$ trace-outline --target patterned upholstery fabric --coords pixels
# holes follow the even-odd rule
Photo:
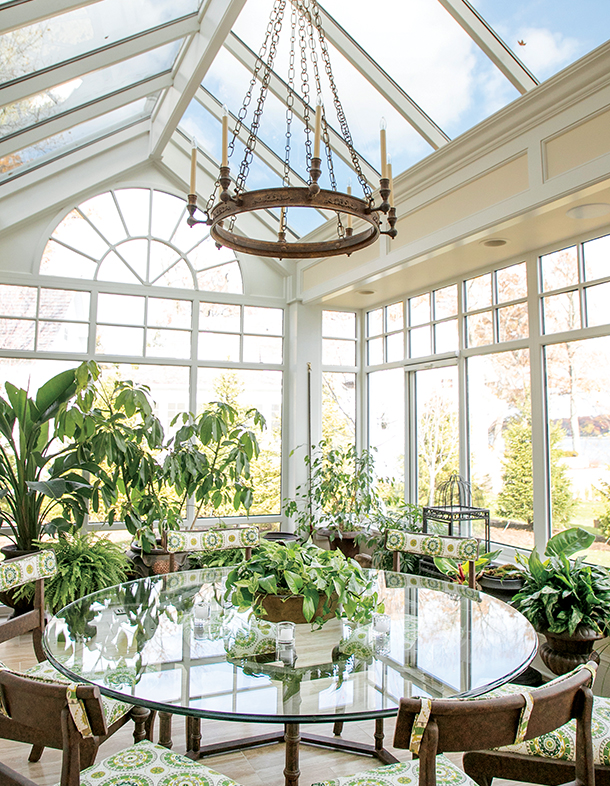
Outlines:
[[[276,646],[276,633],[277,627],[275,623],[262,620],[253,620],[248,628],[238,630],[234,638],[226,644],[225,648],[229,657],[234,658],[241,658],[251,656],[271,653],[275,652]]]
[[[166,548],[169,553],[201,551],[211,551],[253,547],[259,545],[259,531],[257,527],[242,527],[244,528],[176,531],[168,531],[166,538]]]
[[[460,538],[446,537],[424,533],[412,533],[399,530],[387,530],[386,546],[389,551],[403,551],[435,557],[442,557],[463,560],[478,559],[479,545],[477,538]]]
[[[466,586],[439,580],[434,578],[400,573],[386,572],[385,577],[386,586],[389,588],[401,588],[410,587],[428,589],[444,592],[445,594],[454,595],[467,598],[480,603],[482,599],[480,591],[472,589]]]
[[[311,786],[409,786],[418,786],[419,780],[419,759],[385,766],[359,773],[354,775],[317,783]],[[436,759],[436,777],[438,786],[444,786],[448,783],[452,786],[476,786],[475,782],[443,755],[438,755]]]
[[[54,552],[50,550],[43,550],[19,559],[0,562],[0,591],[4,591],[38,579],[50,577],[57,573],[57,565]]]
[[[165,748],[147,741],[143,741],[97,763],[80,773],[80,786],[238,786],[231,779],[197,762],[173,752]]]
[[[339,651],[346,656],[354,656],[361,660],[368,661],[373,657],[374,649],[371,643],[371,626],[361,626],[352,631],[347,637],[342,638],[337,646]]]
[[[72,681],[67,677],[55,669],[52,664],[47,661],[44,661],[21,673],[25,676],[47,682],[51,682],[64,684],[68,684]],[[123,702],[112,699],[106,696],[102,695],[103,708],[106,720],[107,726],[111,726],[117,720],[131,711],[132,706]]]

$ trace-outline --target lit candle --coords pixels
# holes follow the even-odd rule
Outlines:
[[[190,194],[196,194],[196,184],[197,154],[197,142],[194,136],[192,139],[191,160]]]
[[[347,216],[347,228],[352,228],[352,215],[348,213]],[[351,180],[348,180],[347,189],[347,194],[350,195],[352,194],[352,189]]]
[[[322,103],[321,96],[318,96],[316,104],[315,122],[314,129],[314,147],[313,158],[320,158],[321,127],[322,111]]]
[[[228,123],[229,115],[227,106],[223,104],[222,129],[222,167],[228,166]]]
[[[375,614],[373,618],[374,630],[379,633],[388,633],[390,629],[390,619],[389,615],[383,614]]]
[[[295,637],[295,624],[287,621],[278,622],[277,633],[277,642],[283,644],[293,644]]]
[[[286,207],[282,207],[281,210],[280,223],[279,234],[285,233],[286,217]]]
[[[393,183],[392,164],[390,159],[388,156],[387,171],[387,176],[389,180],[389,186],[390,190],[389,201],[390,207],[394,207],[394,188]]]
[[[380,140],[381,162],[381,174],[382,178],[387,178],[387,157],[386,134],[386,120],[382,116],[380,123]]]

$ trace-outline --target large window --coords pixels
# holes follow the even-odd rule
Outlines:
[[[322,437],[332,445],[344,447],[355,442],[356,436],[357,326],[356,314],[352,312],[322,311]]]

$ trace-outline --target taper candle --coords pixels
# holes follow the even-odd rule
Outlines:
[[[347,228],[352,228],[352,221],[353,217],[349,212],[347,215]],[[352,189],[351,180],[349,180],[347,186],[347,194],[350,195],[352,194]]]
[[[223,104],[222,129],[222,166],[224,167],[228,166],[228,123],[229,115],[227,106]]]
[[[387,178],[387,156],[386,133],[386,120],[382,116],[380,123],[380,141],[381,163],[381,174],[382,178]]]
[[[192,139],[191,160],[190,185],[190,194],[196,194],[196,184],[197,154],[197,142],[194,136]]]
[[[320,158],[321,127],[322,111],[322,106],[321,97],[318,96],[316,107],[314,131],[314,145],[313,158]]]

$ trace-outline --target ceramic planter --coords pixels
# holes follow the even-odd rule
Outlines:
[[[540,647],[540,656],[547,668],[555,674],[560,675],[567,673],[581,664],[593,660],[599,664],[599,655],[593,649],[595,642],[605,637],[589,627],[580,625],[572,637],[567,633],[551,633],[546,630],[541,631],[547,640]]]
[[[304,597],[300,595],[292,595],[286,596],[269,594],[259,595],[263,607],[266,613],[264,619],[271,622],[289,621],[298,624],[304,624],[308,622],[303,613],[303,605]],[[329,612],[323,616],[324,622],[334,617],[338,604],[338,597],[335,595],[331,597]],[[322,595],[320,599],[313,619],[322,615],[322,609],[327,596]]]

